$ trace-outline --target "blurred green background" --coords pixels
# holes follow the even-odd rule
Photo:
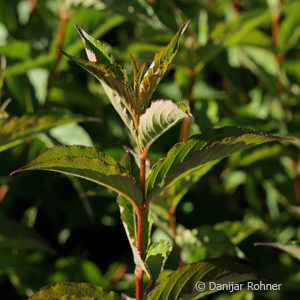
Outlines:
[[[85,57],[82,43],[74,26],[75,22],[93,36],[108,44],[116,60],[127,68],[128,77],[132,78],[129,56],[130,52],[139,62],[150,64],[156,51],[165,45],[181,24],[187,19],[193,20],[182,40],[180,50],[152,99],[189,100],[195,120],[192,124],[178,125],[153,145],[150,157],[153,162],[165,155],[169,148],[181,138],[215,127],[229,125],[244,126],[295,138],[295,142],[267,144],[235,155],[219,163],[185,194],[176,211],[177,229],[177,247],[181,248],[181,258],[185,263],[227,255],[245,260],[264,275],[283,284],[281,291],[224,293],[209,296],[208,299],[300,299],[300,262],[296,259],[300,237],[300,165],[299,161],[300,111],[300,1],[232,0],[56,0],[0,0],[0,198],[0,287],[2,299],[24,299],[43,286],[62,281],[85,281],[134,296],[134,267],[129,245],[121,222],[115,194],[86,181],[47,172],[27,172],[10,177],[9,173],[31,160],[48,148],[58,144],[76,144],[93,145],[119,160],[124,153],[123,145],[133,148],[123,125],[97,81],[77,66],[60,55],[59,49],[80,57]],[[271,242],[294,246],[292,255],[278,249],[253,245],[258,242]],[[169,238],[158,220],[153,232],[153,239]],[[166,268],[173,271],[178,267],[178,260],[174,252],[167,262]]]

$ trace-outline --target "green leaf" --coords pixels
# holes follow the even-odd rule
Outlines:
[[[135,60],[131,54],[130,53],[131,67],[133,72],[134,88],[134,93],[136,101],[136,103],[139,113],[141,113],[142,109],[139,96],[140,90],[140,86],[145,67],[146,67],[146,63],[143,64],[138,68],[136,60]]]
[[[233,127],[225,127],[217,129],[213,129],[199,135],[195,135],[183,142],[176,145],[170,150],[165,158],[159,161],[152,169],[151,173],[148,177],[146,183],[146,194],[149,201],[155,199],[162,190],[170,186],[179,180],[209,164],[213,163],[217,160],[221,159],[234,153],[254,146],[263,143],[276,140],[287,139],[278,136],[270,135],[245,128]]]
[[[121,158],[119,162],[119,164],[131,173],[134,177],[138,186],[140,183],[140,176],[139,159],[138,155],[134,153],[131,149],[124,146],[123,147],[126,151],[125,153]]]
[[[143,234],[143,257],[140,256],[137,249],[137,235],[138,231],[137,226],[137,217],[134,208],[128,200],[124,197],[120,196],[118,199],[118,204],[120,209],[121,217],[124,226],[132,251],[134,259],[136,264],[140,265],[146,272],[150,276],[143,262],[145,259],[146,253],[150,244],[150,238],[151,230],[153,222],[150,209],[147,212],[144,218],[144,226],[143,231],[148,234]]]
[[[256,9],[251,11],[247,11],[240,14],[234,19],[223,23],[219,22],[211,34],[212,39],[220,41],[221,40],[224,46],[230,46],[235,44],[239,44],[245,37],[263,23],[268,23],[271,19],[271,14],[270,10],[263,9],[259,8],[261,9]]]
[[[243,167],[248,166],[252,164],[260,162],[261,160],[265,160],[269,158],[273,158],[277,156],[284,151],[284,147],[281,145],[275,144],[277,145],[271,145],[260,147],[257,149],[251,149],[244,151],[241,153],[237,153],[231,156],[229,162],[230,160],[230,165],[234,166],[235,167]]]
[[[187,27],[191,20],[188,20],[181,26],[177,32],[166,46],[162,48],[155,54],[154,59],[152,63],[143,77],[140,87],[140,97],[139,99],[141,107],[141,112],[145,111],[151,99],[153,93],[161,80],[165,74],[168,66],[171,62],[175,56],[178,50],[180,39]]]
[[[180,104],[181,107],[170,100],[161,100],[152,101],[151,105],[140,118],[139,129],[139,135],[138,135],[140,147],[143,149],[148,149],[153,142],[160,136],[165,132],[174,126],[179,122],[185,118],[190,116],[186,112],[189,109],[187,104],[185,104],[186,108],[185,112],[183,109],[182,110],[184,104]]]
[[[182,226],[177,226],[176,244],[182,249],[181,256],[184,262],[189,263],[193,263],[207,258],[218,257],[223,255],[227,255],[236,256],[236,251],[235,247],[232,243],[227,235],[223,232],[216,229],[209,225],[203,225],[198,227],[191,230],[187,229]]]
[[[240,243],[245,239],[251,235],[259,229],[256,224],[256,226],[251,224],[251,225],[244,222],[236,221],[233,222],[225,221],[224,222],[215,224],[214,228],[219,231],[223,231],[231,240],[234,245],[236,245]]]
[[[146,256],[147,250],[150,244],[150,238],[151,230],[153,222],[151,214],[150,209],[147,211],[147,215],[144,217],[143,238],[143,257],[141,257],[138,251],[137,246],[137,231],[138,233],[137,224],[137,217],[133,206],[125,197],[119,196],[117,201],[120,209],[121,217],[125,231],[131,247],[134,259],[135,264],[140,266],[146,273],[150,279],[150,274],[148,270],[145,265],[144,261]]]
[[[55,59],[55,55],[41,54],[35,58],[31,59],[27,59],[23,61],[14,64],[7,67],[4,72],[4,76],[7,77],[22,74],[26,72],[31,69],[39,67],[46,66],[52,63],[54,63]]]
[[[28,249],[32,249],[45,251],[54,254],[56,253],[49,245],[45,239],[36,232],[22,224],[6,218],[2,215],[0,218],[0,248],[7,248]]]
[[[24,60],[28,59],[30,55],[31,49],[30,42],[28,41],[15,40],[13,41],[8,43],[4,45],[0,46],[0,53],[1,55],[5,55],[7,58]]]
[[[179,299],[186,300],[191,300],[198,299],[218,291],[217,289],[211,290],[209,288],[209,282],[213,282],[217,284],[221,284],[238,283],[250,280],[257,280],[258,278],[257,273],[250,267],[233,261],[220,259],[213,259],[187,265],[179,269],[163,280],[163,281],[149,296],[146,300],[175,300]],[[199,281],[203,282],[206,288],[201,292],[196,290],[196,285]]]
[[[45,287],[40,290],[32,295],[28,300],[49,300],[47,299],[56,300],[65,300],[69,299],[80,300],[80,299],[85,300],[122,300],[116,293],[112,292],[106,292],[102,287],[94,285],[87,283],[63,282],[64,283],[59,283],[54,285]]]
[[[262,242],[260,243],[256,243],[253,245],[258,246],[262,246],[273,247],[282,250],[286,252],[295,258],[299,260],[300,260],[300,249],[299,242],[291,242],[286,244],[280,243],[266,242]]]
[[[96,62],[100,62],[104,64],[113,68],[113,69],[117,74],[119,78],[124,79],[125,71],[125,69],[123,68],[115,62],[113,57],[109,54],[107,46],[103,43],[95,39],[89,35],[81,28],[76,24],[75,25],[75,26],[79,33],[85,45],[85,48],[87,56],[89,61]]]
[[[54,110],[50,111],[42,111],[32,114],[25,114],[21,116],[8,119],[4,122],[0,128],[0,151],[3,151],[26,141],[26,139],[34,137],[36,134],[47,131],[52,128],[71,123],[92,120],[88,118],[72,114],[66,111],[58,110]]]
[[[287,11],[287,14],[284,20],[281,22],[279,32],[279,47],[280,53],[284,53],[295,45],[298,40],[299,40],[300,36],[300,3],[298,2],[294,2],[296,3],[292,3]]]
[[[124,196],[132,203],[140,204],[142,201],[142,195],[139,189],[135,183],[133,177],[120,166],[118,164],[112,157],[92,147],[80,146],[74,145],[72,146],[57,146],[46,151],[28,164],[13,172],[12,174],[22,171],[33,170],[45,170],[54,171],[83,178],[107,187]]]
[[[148,271],[150,275],[150,278],[153,284],[155,283],[163,269],[167,259],[172,250],[172,246],[170,245],[169,241],[165,240],[161,240],[157,242],[152,244],[149,248],[145,259],[145,264]]]
[[[126,19],[129,19],[134,22],[140,21],[144,25],[145,23],[158,29],[162,30],[166,30],[166,26],[162,23],[156,14],[155,11],[148,1],[144,0],[121,0],[123,1],[115,0],[102,0],[100,1],[96,1],[101,3],[103,7],[106,10],[112,11],[114,14],[118,13],[126,16]],[[83,1],[85,0],[80,0]]]
[[[158,196],[153,204],[153,205],[161,207],[165,209],[169,212],[174,213],[178,205],[182,199],[188,192],[192,188],[194,184],[200,180],[213,166],[220,161],[217,160],[212,163],[205,166],[199,170],[179,180],[168,188],[163,190]]]
[[[134,100],[134,95],[133,91],[131,87],[128,83],[121,81],[118,75],[113,68],[102,63],[97,62],[89,61],[72,56],[62,51],[62,53],[78,64],[98,79],[102,85],[112,104],[134,137],[136,135],[135,124],[133,124],[137,122],[138,114]]]

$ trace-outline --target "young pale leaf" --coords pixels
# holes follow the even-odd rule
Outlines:
[[[217,284],[221,284],[238,283],[250,280],[257,280],[259,275],[251,268],[249,266],[234,262],[220,259],[210,259],[212,260],[207,260],[197,263],[189,264],[179,269],[166,278],[164,280],[149,296],[147,300],[193,300],[200,299],[206,295],[219,291],[216,289],[209,289],[209,282],[213,282]],[[201,288],[205,287],[203,291],[197,290],[197,287]]]
[[[185,31],[187,27],[191,20],[188,20],[181,26],[177,32],[166,46],[161,49],[155,54],[154,59],[152,63],[143,77],[140,87],[140,97],[141,111],[144,112],[148,106],[151,99],[153,93],[166,72],[168,66],[171,62],[178,51],[179,43],[181,37]]]
[[[219,160],[236,152],[270,141],[286,139],[284,138],[255,131],[250,129],[237,127],[224,127],[210,130],[205,133],[193,136],[187,140],[174,146],[168,153],[166,157],[158,162],[152,169],[151,173],[148,177],[146,183],[146,193],[148,196],[148,201],[154,200],[161,191],[170,186],[179,180],[209,164],[214,163],[215,160]]]
[[[137,246],[137,219],[135,211],[133,207],[129,201],[123,196],[119,196],[117,201],[120,209],[121,217],[129,243],[131,247],[134,259],[135,264],[141,267],[146,273],[149,278],[151,277],[149,272],[144,262],[147,250],[149,246],[150,242],[150,237],[152,225],[153,223],[151,215],[150,210],[147,211],[147,214],[144,219],[144,226],[143,230],[145,234],[143,236],[143,257],[141,257],[138,251]]]
[[[142,195],[132,176],[122,168],[118,164],[112,157],[91,147],[73,145],[71,146],[57,146],[46,151],[28,164],[11,173],[13,174],[21,171],[34,170],[45,170],[54,171],[83,178],[107,187],[122,195],[128,199],[131,203],[139,205],[142,201]]]
[[[39,300],[52,299],[63,300],[72,299],[77,300],[81,299],[88,300],[92,299],[103,300],[121,300],[121,297],[117,294],[113,292],[108,292],[104,291],[103,287],[87,283],[67,282],[63,282],[51,286],[47,286],[32,295],[28,300]]]
[[[140,114],[142,111],[142,107],[141,107],[139,91],[140,91],[140,87],[142,76],[144,72],[146,65],[145,63],[140,66],[140,68],[138,68],[136,60],[135,60],[131,54],[130,53],[131,66],[133,73],[134,86],[134,90],[135,98],[137,102],[137,107]]]
[[[152,284],[156,284],[155,283],[163,269],[167,259],[172,250],[172,246],[170,245],[169,241],[165,240],[161,240],[157,242],[152,244],[149,248],[145,259],[145,264],[148,271],[150,275],[150,278],[152,282]]]
[[[12,118],[8,119],[1,125],[0,130],[0,152],[15,146],[23,142],[39,133],[44,132],[52,128],[71,123],[78,122],[93,120],[88,118],[72,114],[66,111],[56,110],[51,111],[42,111],[32,114],[26,114],[19,117]]]
[[[266,242],[262,242],[260,243],[255,243],[255,246],[264,246],[273,247],[284,251],[288,253],[295,258],[299,260],[300,260],[300,248],[299,243],[293,242],[291,242],[287,244],[279,243]]]
[[[132,89],[130,85],[120,79],[117,74],[113,67],[104,64],[99,62],[89,61],[72,56],[62,51],[62,53],[68,57],[90,73],[98,79],[102,85],[112,104],[134,137],[136,135],[135,128],[135,124],[138,118],[138,114],[136,106],[134,102],[134,94]]]
[[[140,146],[143,149],[148,149],[153,142],[161,135],[186,117],[191,117],[185,112],[189,112],[188,104],[181,103],[180,106],[174,103],[170,100],[165,100],[161,99],[152,102],[150,107],[146,111],[140,118],[139,131],[138,137]]]

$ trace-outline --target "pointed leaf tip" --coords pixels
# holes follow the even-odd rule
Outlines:
[[[12,172],[11,175],[22,171],[37,170],[42,170],[53,171],[82,178],[104,186],[124,196],[134,205],[142,203],[142,195],[131,174],[127,172],[110,156],[92,147],[74,145],[70,146],[61,145],[49,149],[41,154],[28,164]]]
[[[156,52],[153,61],[141,80],[140,89],[139,91],[140,93],[141,109],[143,113],[146,110],[151,99],[153,93],[164,76],[170,63],[171,63],[176,54],[178,50],[181,37],[185,31],[187,27],[191,20],[187,20],[184,24],[180,26],[180,27],[176,33],[171,39],[168,44]]]

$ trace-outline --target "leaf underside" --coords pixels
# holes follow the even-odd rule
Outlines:
[[[13,172],[12,174],[22,171],[33,170],[46,170],[58,172],[83,178],[107,187],[126,197],[130,202],[138,204],[142,203],[142,195],[132,176],[125,171],[112,157],[91,147],[73,145],[71,146],[58,146],[50,149],[43,153],[28,164]]]
[[[111,66],[98,62],[90,61],[83,59],[77,58],[62,51],[61,52],[65,55],[98,79],[102,85],[106,93],[115,109],[120,116],[124,123],[130,131],[133,136],[136,136],[135,123],[138,117],[138,113],[134,101],[134,95],[133,91],[131,87],[128,83],[121,80],[118,76],[115,70]]]
[[[165,100],[161,99],[161,100],[152,101],[150,107],[146,111],[140,118],[139,129],[139,134],[138,136],[139,140],[139,144],[142,149],[148,149],[153,142],[160,136],[165,132],[182,120],[190,116],[176,104],[169,100]]]

